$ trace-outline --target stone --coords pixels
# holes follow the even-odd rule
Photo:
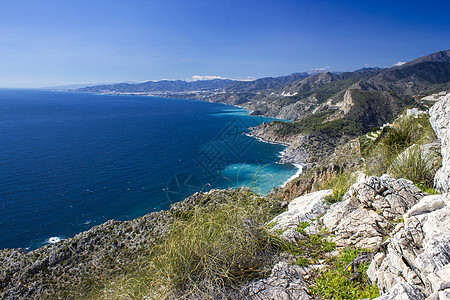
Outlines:
[[[294,229],[297,229],[302,222],[308,222],[308,227],[304,228],[305,234],[315,234],[319,232],[317,219],[325,213],[329,207],[325,200],[327,196],[332,194],[332,190],[323,190],[311,193],[296,198],[289,203],[287,211],[284,212],[277,216],[268,223],[272,226],[270,230],[274,232],[278,232],[282,231],[281,237],[288,241],[295,242],[301,238],[301,234]]]
[[[374,299],[375,300],[418,300],[425,299],[425,296],[420,289],[416,286],[401,282],[401,283],[396,284],[390,291],[390,292],[383,295],[379,297]]]
[[[450,300],[450,289],[446,289],[444,290],[440,290],[442,291],[435,292],[428,297],[427,296],[426,300]]]
[[[375,255],[367,272],[368,276],[372,282],[377,284],[381,291],[385,293],[390,291],[398,282],[402,282],[417,286],[427,297],[442,290],[450,288],[450,194],[426,196],[403,215],[404,223],[397,226],[392,235],[386,248],[386,253]]]
[[[442,168],[438,170],[435,176],[434,180],[435,188],[441,191],[446,192],[450,192],[450,132],[449,128],[450,122],[450,93],[442,97],[429,110],[430,118],[430,122],[432,127],[441,143]]]
[[[403,179],[394,179],[386,175],[380,177],[360,175],[356,183],[352,185],[347,193],[343,196],[343,201],[333,204],[327,212],[322,218],[323,223],[327,227],[328,231],[334,234],[333,241],[336,245],[341,247],[354,246],[369,249],[375,249],[388,234],[392,229],[393,222],[401,218],[404,213],[421,199],[425,194],[410,181]]]
[[[303,276],[307,274],[308,270],[297,265],[292,265],[284,261],[276,264],[273,268],[269,278],[256,281],[249,284],[241,290],[241,295],[243,299],[272,300],[307,300],[312,299],[307,290],[307,285]]]
[[[279,236],[283,239],[292,243],[296,243],[301,240],[304,236],[298,231],[294,229],[290,228],[286,230]]]

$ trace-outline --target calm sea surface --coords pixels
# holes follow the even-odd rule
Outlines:
[[[264,194],[274,187],[281,185],[299,170],[294,166],[276,164],[284,146],[263,143],[244,135],[248,127],[258,125],[271,119],[251,116],[244,110],[230,106],[194,101],[132,96],[114,96],[29,90],[0,90],[0,248],[17,248],[33,249],[62,238],[67,238],[110,219],[129,220],[150,212],[168,209],[170,204],[179,201],[196,191],[241,186],[249,186]]]

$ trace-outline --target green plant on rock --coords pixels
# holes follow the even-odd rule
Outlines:
[[[313,295],[322,299],[352,299],[375,298],[379,296],[379,291],[377,286],[371,285],[366,274],[369,263],[363,263],[358,266],[358,273],[363,275],[355,277],[353,270],[348,270],[347,267],[356,257],[360,253],[364,251],[363,249],[349,248],[341,251],[340,255],[332,260],[332,266],[318,275],[315,280],[315,284],[310,289]]]
[[[326,181],[319,185],[319,189],[333,189],[333,193],[325,198],[325,199],[328,204],[332,204],[341,201],[344,195],[356,180],[356,174],[349,171],[340,171],[334,175]]]
[[[422,182],[417,183],[416,186],[420,188],[423,192],[428,194],[430,195],[434,195],[439,194],[441,193],[432,187],[430,187],[428,183],[422,181]]]
[[[309,222],[305,221],[304,221],[302,222],[301,222],[295,230],[299,232],[304,235],[306,234],[306,233],[305,229],[310,226]]]
[[[293,248],[289,249],[292,254],[298,256],[297,264],[302,266],[307,265],[313,263],[318,263],[318,260],[322,258],[325,254],[332,251],[336,249],[336,244],[332,242],[328,241],[326,236],[319,234],[313,234],[315,235],[310,235],[302,239],[295,244]]]

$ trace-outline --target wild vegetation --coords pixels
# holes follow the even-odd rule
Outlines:
[[[239,288],[246,282],[267,276],[270,271],[268,262],[272,260],[278,252],[287,249],[287,245],[277,236],[270,233],[264,224],[277,212],[277,202],[269,201],[257,196],[248,190],[242,190],[227,198],[212,201],[210,205],[200,205],[185,213],[181,214],[171,227],[171,231],[168,237],[154,248],[148,255],[141,257],[140,266],[135,271],[116,278],[109,283],[105,289],[94,293],[93,298],[114,299],[121,299],[129,297],[135,299],[221,299],[238,292]]]
[[[357,120],[348,118],[341,118],[328,121],[327,119],[336,111],[330,110],[325,111],[310,115],[299,121],[289,123],[283,122],[279,122],[282,126],[277,131],[278,134],[288,136],[303,134],[318,134],[325,135],[330,138],[341,137],[344,135],[355,136],[361,135],[364,131],[362,123]]]
[[[318,296],[322,299],[364,299],[368,298],[372,299],[379,296],[379,292],[378,288],[370,283],[366,274],[369,263],[363,263],[355,267],[351,266],[351,264],[358,255],[367,250],[352,248],[348,248],[341,251],[339,255],[330,259],[328,263],[332,266],[319,274],[316,279],[316,284],[311,287],[311,291],[313,295]]]
[[[367,135],[360,137],[361,149],[362,156],[365,160],[365,173],[369,174],[378,175],[385,173],[389,173],[395,177],[402,177],[410,180],[424,188],[432,188],[434,175],[440,167],[440,159],[439,155],[432,152],[423,150],[420,146],[436,141],[436,136],[429,122],[429,118],[428,114],[421,114],[416,117],[403,115],[394,121],[392,125],[379,130],[379,132],[373,134],[378,137],[370,139]]]

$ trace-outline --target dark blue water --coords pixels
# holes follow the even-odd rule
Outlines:
[[[66,238],[111,219],[128,220],[155,211],[167,209],[172,202],[176,202],[197,191],[246,185],[261,193],[265,193],[275,186],[280,185],[298,171],[294,166],[275,164],[284,146],[262,143],[243,134],[249,126],[254,126],[270,119],[250,116],[246,111],[234,107],[197,101],[131,96],[112,96],[27,90],[0,90],[0,248],[20,247],[32,250],[47,243],[51,237]]]

